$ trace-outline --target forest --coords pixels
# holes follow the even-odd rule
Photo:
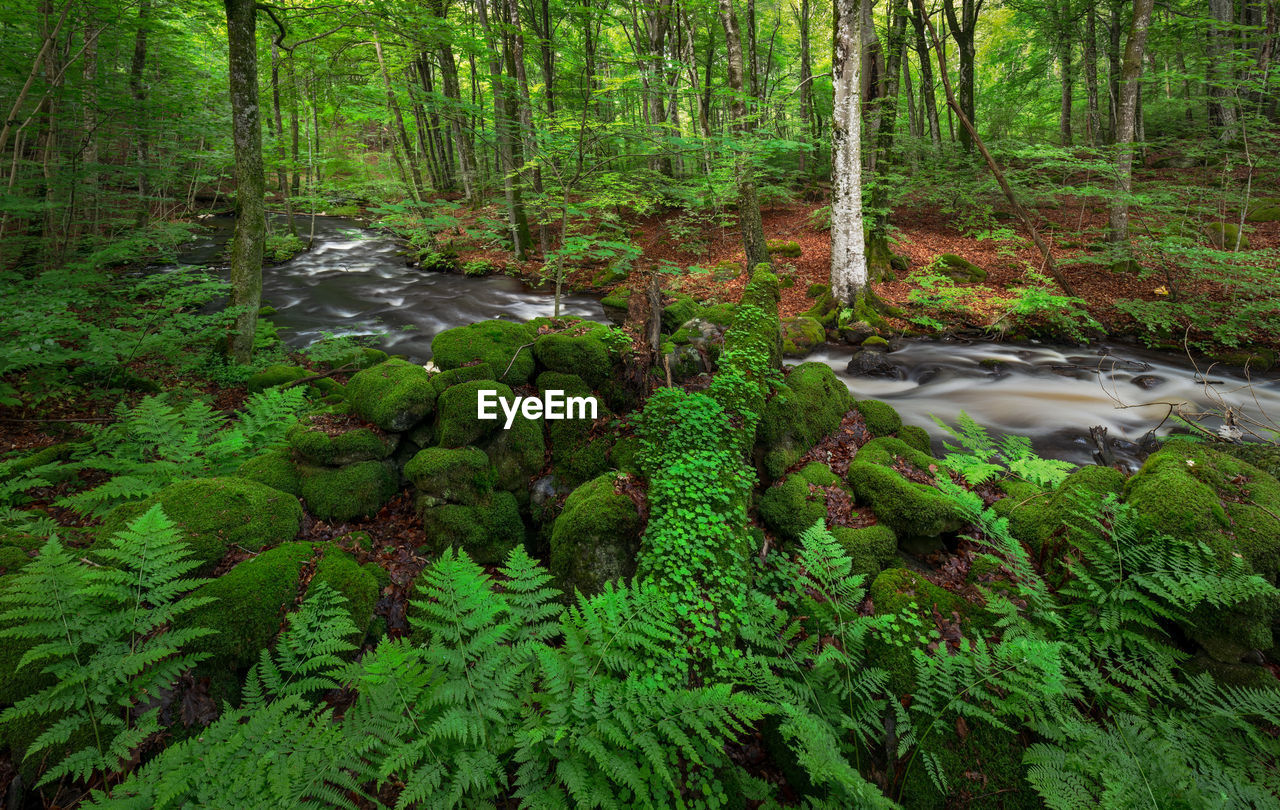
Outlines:
[[[1280,2],[1272,0],[447,0],[13,0],[0,7],[0,700],[0,785],[4,808],[354,808],[1270,808],[1280,806]]]

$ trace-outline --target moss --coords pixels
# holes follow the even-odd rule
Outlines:
[[[446,390],[439,398],[437,420],[438,441],[441,446],[454,448],[477,444],[486,437],[502,429],[505,419],[500,406],[492,396],[487,400],[494,403],[492,410],[499,418],[491,420],[480,420],[477,415],[479,391],[496,391],[496,398],[510,400],[515,396],[510,386],[488,380],[473,380],[454,385]],[[516,420],[522,420],[524,416],[517,415]]]
[[[864,339],[860,344],[862,348],[889,348],[890,344],[885,338],[873,335]]]
[[[430,375],[421,366],[398,359],[393,359],[359,372],[352,376],[346,387],[346,392],[353,414],[387,431],[400,432],[407,430],[431,414],[437,398],[436,393],[430,382]]]
[[[833,486],[842,484],[841,479],[825,464],[816,461],[808,464],[797,473],[809,483],[818,486]]]
[[[579,486],[567,498],[563,511],[554,523],[550,541],[550,569],[567,595],[576,591],[588,595],[599,593],[607,582],[630,578],[635,573],[643,526],[637,507],[629,496],[616,492],[617,474],[607,473]]]
[[[464,550],[480,565],[502,564],[510,550],[524,541],[525,527],[520,517],[516,498],[512,493],[499,491],[492,494],[488,500],[475,505],[445,504],[441,505],[419,501],[419,509],[426,535],[424,547],[429,553],[437,554],[450,546]]]
[[[830,292],[831,288],[829,284],[813,283],[806,289],[806,297],[810,299],[817,299]]]
[[[818,320],[824,328],[836,328],[838,323],[841,307],[832,294],[829,289],[816,298],[813,306],[801,314]]]
[[[97,537],[104,539],[123,529],[128,523],[158,503],[167,515],[181,530],[192,552],[192,559],[202,562],[195,575],[206,575],[233,545],[253,552],[286,541],[297,535],[301,524],[302,510],[296,497],[257,482],[241,478],[204,478],[171,484],[143,502],[119,506],[105,518]]]
[[[1264,471],[1273,477],[1280,479],[1280,446],[1256,443],[1238,444],[1214,444],[1214,449],[1248,463]]]
[[[891,436],[899,432],[903,427],[901,417],[893,407],[881,401],[868,399],[855,402],[855,408],[862,414],[869,432],[875,437]]]
[[[953,613],[965,618],[970,605],[959,597],[929,581],[920,573],[901,567],[886,568],[874,578],[867,591],[876,615],[911,615],[919,619],[919,626],[929,628],[935,626],[933,611],[950,620]],[[915,688],[915,668],[911,650],[924,648],[925,644],[916,637],[913,624],[901,624],[906,630],[896,633],[887,633],[872,640],[869,649],[872,659],[889,674],[889,690],[896,695],[910,694]]]
[[[212,602],[196,609],[178,620],[181,627],[206,627],[218,632],[192,642],[192,651],[209,653],[212,658],[201,665],[201,669],[240,671],[246,669],[258,660],[260,651],[271,643],[280,627],[283,613],[296,600],[299,576],[304,563],[312,556],[312,547],[305,543],[288,543],[241,562],[224,575],[198,588],[193,596],[213,598]]]
[[[766,241],[766,249],[771,256],[780,256],[788,258],[798,258],[803,254],[800,245],[795,241],[791,241],[778,239],[771,239]]]
[[[309,512],[316,518],[331,522],[341,522],[375,515],[398,492],[398,476],[388,463],[379,461],[365,461],[338,468],[307,466],[300,467],[302,486],[302,498]]]
[[[937,258],[939,267],[942,273],[958,281],[967,282],[981,282],[986,280],[988,276],[987,271],[960,256],[953,254],[943,254]]]
[[[1267,372],[1276,365],[1277,355],[1275,351],[1261,347],[1256,348],[1218,353],[1213,358],[1216,362],[1226,365],[1248,370],[1252,372]]]
[[[534,358],[526,344],[532,343],[537,337],[533,329],[525,325],[494,319],[447,330],[435,336],[431,345],[432,357],[437,366],[443,370],[455,369],[476,361],[487,363],[501,381],[513,386],[522,385],[531,379],[535,370]]]
[[[615,437],[609,434],[591,437],[592,421],[583,419],[548,421],[547,428],[553,466],[557,480],[568,487],[576,486],[600,475],[608,469],[608,452]],[[537,378],[539,391],[563,390],[567,396],[590,396],[590,390],[579,376],[554,372],[545,372]],[[608,410],[601,406],[597,415],[602,418],[609,416]]]
[[[803,357],[809,354],[825,341],[826,334],[821,323],[812,317],[804,316],[782,319],[780,326],[782,345],[782,353],[784,357]]]
[[[623,324],[626,319],[632,291],[626,288],[617,290],[601,299],[601,304],[607,318],[615,324]]]
[[[661,316],[661,328],[664,333],[669,334],[674,332],[690,320],[699,316],[702,308],[692,297],[684,294],[676,294],[674,302],[664,307]]]
[[[8,468],[9,474],[16,475],[27,472],[37,467],[68,460],[71,456],[82,445],[74,442],[61,442],[24,455],[18,454],[3,462],[12,465]],[[61,470],[54,470],[42,476],[54,483],[59,483],[75,474],[71,471]]]
[[[538,338],[533,350],[536,360],[547,370],[578,375],[593,389],[603,384],[611,376],[612,368],[608,349],[603,341],[595,334],[588,333],[580,336],[572,336],[568,334],[548,334]]]
[[[493,490],[495,475],[491,462],[484,452],[473,447],[454,449],[435,447],[422,450],[405,466],[404,473],[420,493],[438,501],[473,505],[488,497]]]
[[[494,373],[491,367],[485,362],[470,366],[466,366],[437,373],[431,377],[431,386],[435,390],[437,397],[450,387],[462,383],[477,380],[494,380]]]
[[[762,453],[764,470],[770,478],[778,478],[804,454],[823,438],[838,428],[852,403],[852,397],[844,384],[827,365],[813,362],[801,364],[792,369],[785,383],[766,404],[757,432],[757,443]]]
[[[242,464],[236,471],[236,476],[247,479],[295,496],[301,495],[301,479],[291,453],[288,449],[280,448],[252,458]]]
[[[341,466],[363,461],[375,461],[389,457],[394,451],[398,441],[398,436],[368,427],[356,427],[332,436],[325,430],[316,426],[311,417],[305,417],[287,431],[287,439],[291,447],[300,459],[314,465]]]
[[[958,510],[930,485],[907,480],[893,467],[902,461],[921,471],[926,471],[935,460],[895,438],[877,438],[862,448],[849,468],[847,479],[852,486],[859,501],[870,506],[880,522],[886,524],[900,537],[931,537],[958,529],[962,522]]]
[[[13,573],[25,567],[32,559],[30,552],[20,547],[9,545],[0,545],[0,576]]]
[[[801,534],[818,522],[825,522],[827,514],[825,495],[822,490],[811,490],[810,483],[801,474],[791,474],[781,482],[765,491],[759,506],[760,520],[771,530],[788,542],[798,542]]]
[[[1245,218],[1247,222],[1254,223],[1264,223],[1280,221],[1280,200],[1269,200],[1252,207]]]
[[[368,570],[357,563],[353,556],[332,544],[326,546],[315,568],[304,598],[309,597],[322,582],[347,598],[347,605],[352,621],[356,628],[356,636],[350,640],[358,645],[362,642],[372,621],[374,608],[381,587],[377,578]]]
[[[746,306],[754,306],[768,313],[776,312],[780,296],[779,279],[766,264],[761,264],[753,268],[750,280],[746,286],[739,301],[739,307]]]
[[[269,365],[260,372],[249,377],[246,383],[246,388],[249,393],[256,393],[303,378],[312,374],[307,369],[295,366],[277,365]]]
[[[892,530],[886,526],[877,524],[869,527],[855,529],[844,527],[836,527],[831,530],[832,535],[841,545],[852,561],[851,573],[865,576],[865,584],[870,584],[878,574],[896,558],[897,540]]]
[[[1239,226],[1235,223],[1214,222],[1208,224],[1205,228],[1205,232],[1212,244],[1219,249],[1233,251],[1237,249],[1237,241],[1239,250],[1247,250],[1251,248],[1247,235],[1241,234]]]
[[[543,467],[546,454],[546,446],[541,422],[517,418],[510,429],[502,431],[483,448],[494,469],[496,488],[514,492],[527,497],[528,480]]]
[[[699,316],[702,319],[718,326],[728,327],[732,322],[737,309],[736,305],[725,303],[705,306]]]
[[[641,444],[639,439],[634,436],[625,436],[618,439],[613,445],[609,453],[609,463],[615,469],[627,472],[636,472],[640,471],[639,456]]]
[[[924,428],[912,425],[905,425],[897,430],[897,437],[909,446],[923,453],[932,454],[931,438]]]

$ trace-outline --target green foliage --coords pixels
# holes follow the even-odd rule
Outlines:
[[[84,425],[87,436],[61,472],[93,471],[110,477],[105,483],[62,497],[58,503],[87,515],[101,516],[120,504],[147,498],[172,481],[188,478],[224,475],[233,472],[244,459],[280,444],[307,404],[305,390],[295,389],[272,389],[250,396],[234,420],[211,408],[203,399],[194,399],[180,407],[173,405],[167,395],[148,396],[131,408],[120,402],[112,413],[116,420],[104,426]]]
[[[959,446],[948,443],[944,444],[947,454],[941,463],[963,476],[968,484],[975,485],[991,480],[997,476],[1011,475],[1043,488],[1053,488],[1060,484],[1074,468],[1072,464],[1058,460],[1041,458],[1033,451],[1030,440],[1024,436],[1007,435],[997,440],[992,438],[984,427],[962,412],[958,418],[957,427],[953,428],[935,417],[934,422],[960,442]]]
[[[209,600],[183,596],[201,582],[184,576],[196,568],[176,528],[159,507],[153,507],[98,551],[109,566],[91,566],[73,556],[55,537],[43,545],[37,558],[19,572],[1,592],[0,637],[33,641],[17,667],[37,667],[54,682],[23,698],[0,714],[0,723],[9,725],[35,717],[43,730],[25,747],[28,760],[48,750],[60,753],[60,759],[42,776],[41,785],[67,775],[83,780],[95,773],[126,772],[137,748],[160,728],[160,708],[153,700],[204,656],[183,652],[189,643],[214,631],[198,627],[171,628],[173,621]]]
[[[1028,270],[1026,275],[1030,283],[1013,289],[1014,297],[1007,311],[991,328],[1004,328],[1000,322],[1005,318],[1009,319],[1009,329],[1026,334],[1041,334],[1051,337],[1066,337],[1072,340],[1083,341],[1087,339],[1089,332],[1103,328],[1086,310],[1082,299],[1057,292],[1057,285],[1044,275],[1034,270]]]

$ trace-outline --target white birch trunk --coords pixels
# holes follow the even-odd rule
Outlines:
[[[833,296],[846,305],[853,306],[869,285],[863,226],[861,189],[862,171],[861,148],[861,0],[836,0],[833,129],[833,177],[831,263],[831,284]]]

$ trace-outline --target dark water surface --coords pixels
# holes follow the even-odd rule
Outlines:
[[[1257,378],[1250,386],[1240,377],[1215,367],[1205,382],[1186,357],[1118,345],[1073,347],[982,342],[911,340],[888,355],[901,368],[902,379],[853,377],[844,372],[854,349],[830,344],[806,359],[828,363],[859,398],[877,398],[893,404],[907,423],[927,427],[935,437],[940,434],[932,415],[953,424],[962,410],[994,432],[1030,435],[1040,453],[1080,463],[1089,463],[1093,447],[1088,438],[1090,426],[1107,426],[1120,458],[1134,460],[1139,454],[1133,444],[1165,417],[1170,407],[1158,403],[1193,403],[1199,409],[1221,410],[1223,402],[1260,421],[1270,415],[1280,422],[1280,383],[1273,377]],[[406,265],[399,241],[347,219],[318,217],[314,247],[289,262],[264,270],[264,299],[278,310],[272,319],[289,345],[302,348],[327,334],[352,335],[385,333],[380,346],[421,363],[430,358],[430,339],[444,329],[492,318],[520,321],[553,313],[553,295],[505,276],[470,278],[456,274],[429,273]],[[211,232],[190,245],[183,262],[213,265],[229,233],[230,219],[218,218]],[[562,298],[562,314],[605,320],[600,302],[591,296],[572,295]],[[305,234],[310,221],[300,217],[299,227]],[[1210,419],[1205,423],[1215,430],[1221,422]],[[1174,425],[1166,420],[1162,434]]]

